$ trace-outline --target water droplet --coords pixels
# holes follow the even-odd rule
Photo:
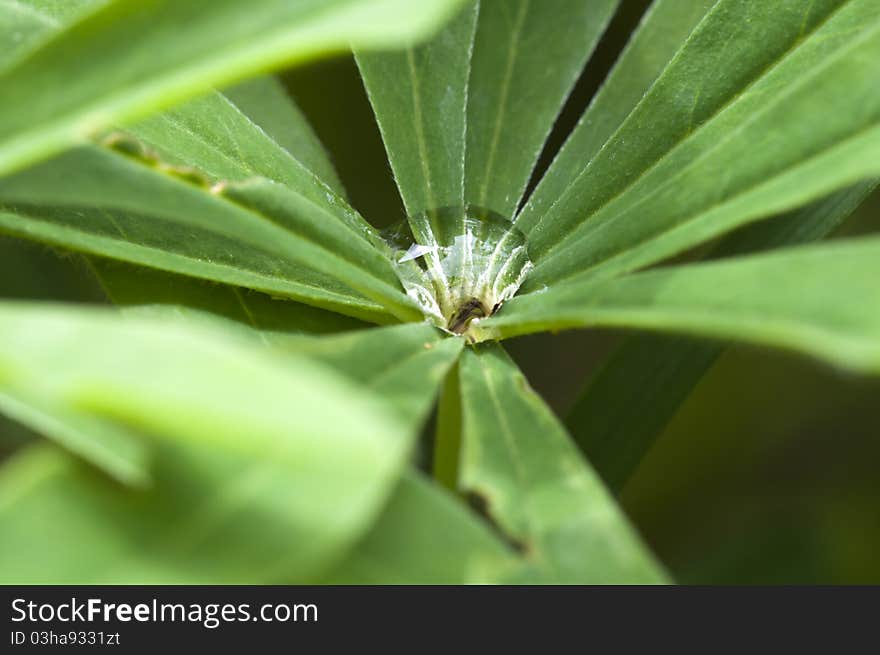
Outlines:
[[[413,243],[398,261],[398,263],[404,263],[416,259],[425,255],[436,251],[437,246],[429,246]]]
[[[455,334],[467,334],[481,319],[492,315],[518,290],[532,266],[528,254],[525,236],[508,220],[482,209],[467,207],[432,210],[393,227],[383,235],[393,252],[392,256],[397,274],[406,292],[421,308],[426,317],[438,327]]]

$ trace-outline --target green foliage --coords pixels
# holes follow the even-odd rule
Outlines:
[[[244,4],[235,0],[199,0],[183,3],[172,0],[151,0],[148,4],[99,0],[74,3],[86,5],[76,15],[36,50],[22,46],[0,74],[0,171],[6,172],[51,154],[114,122],[128,121],[210,89],[270,68],[345,49],[351,45],[377,47],[410,41],[435,27],[461,2],[454,0],[427,0],[416,5],[406,0],[261,0]],[[71,17],[58,15],[53,3],[25,2],[39,17],[36,22],[53,24]]]
[[[390,490],[411,445],[412,432],[351,381],[304,358],[269,352],[246,340],[205,325],[175,325],[174,321],[118,316],[103,311],[50,308],[9,303],[0,308],[3,351],[0,361],[2,387],[41,398],[49,412],[54,404],[64,410],[53,417],[62,422],[68,412],[109,422],[150,447],[150,487],[126,489],[58,456],[23,454],[5,479],[0,506],[4,525],[2,578],[23,581],[112,581],[122,575],[145,582],[192,580],[238,582],[247,580],[298,579],[321,571],[362,532]],[[90,556],[71,568],[58,558],[43,563],[24,545],[31,541],[73,545]],[[331,420],[319,409],[333,397],[340,410]],[[60,530],[57,538],[40,532],[47,526]],[[14,482],[17,476],[31,477],[30,487]],[[303,544],[293,552],[287,547],[291,541]],[[104,458],[91,457],[90,462],[102,466]],[[257,560],[263,573],[252,569]]]
[[[567,422],[576,440],[599,472],[612,489],[619,490],[634,471],[657,435],[724,349],[720,343],[652,334],[630,337],[606,362],[570,411]],[[876,185],[870,181],[837,192],[822,200],[769,221],[755,224],[724,239],[711,253],[717,257],[741,255],[751,252],[818,240],[828,235],[844,221]],[[640,412],[631,412],[631,407],[640,407]],[[641,381],[636,385],[632,384],[633,379]]]
[[[880,172],[880,96],[876,91],[876,63],[880,58],[880,18],[874,1],[793,2],[717,2],[617,130],[587,162],[550,208],[539,217],[525,215],[516,223],[528,236],[536,268],[527,285],[532,289],[574,276],[618,274],[653,264],[748,222],[793,207]],[[744,32],[742,16],[748,16],[749,30]]]
[[[530,195],[527,187],[555,121],[620,3],[576,0],[285,0],[236,1],[20,0],[0,7],[0,108],[0,231],[82,254],[117,309],[28,302],[0,302],[0,412],[48,439],[0,461],[0,582],[661,583],[669,579],[613,498],[728,339],[788,350],[864,375],[880,375],[880,241],[875,237],[817,244],[845,220],[874,187],[880,167],[880,11],[875,0],[655,0],[566,142]],[[406,212],[415,250],[390,244],[350,202],[328,152],[284,87],[265,72],[351,48],[355,56]],[[527,333],[610,326],[634,332],[591,378],[564,426],[497,342]],[[444,308],[439,330],[425,306],[431,299]],[[423,279],[428,299],[410,282]]]
[[[663,579],[600,483],[587,467],[560,424],[499,346],[485,346],[464,354],[461,367],[464,420],[463,426],[464,446],[461,461],[461,483],[516,544],[536,570],[535,579],[556,583],[610,583],[622,581],[637,583],[657,583]]]

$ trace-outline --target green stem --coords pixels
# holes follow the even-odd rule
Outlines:
[[[433,459],[433,476],[439,483],[453,491],[457,491],[461,442],[462,424],[462,415],[459,376],[459,367],[456,363],[446,376],[439,400],[437,414]]]

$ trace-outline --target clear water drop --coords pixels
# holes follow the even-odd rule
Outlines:
[[[398,261],[398,263],[404,263],[416,259],[437,250],[437,246],[429,246],[413,243]]]
[[[525,237],[509,220],[484,210],[470,207],[437,209],[409,219],[385,233],[397,274],[406,292],[419,306],[430,321],[447,332],[473,337],[474,328],[480,320],[494,314],[520,287],[532,267]]]

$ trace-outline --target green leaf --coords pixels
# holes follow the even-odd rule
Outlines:
[[[466,124],[467,136],[464,193],[465,202],[508,218],[512,217],[526,188],[531,173],[559,110],[618,4],[616,0],[585,2],[578,0],[481,0],[470,68]]]
[[[586,166],[613,135],[646,94],[691,32],[717,0],[654,0],[606,79],[516,219],[518,227],[528,231],[576,180]]]
[[[320,582],[331,584],[448,584],[483,583],[500,580],[503,572],[514,569],[515,562],[508,549],[479,521],[439,489],[412,471],[402,477],[388,504],[365,538],[353,548],[346,560]],[[460,354],[464,340],[444,336],[436,329],[424,323],[373,329],[333,337],[301,338],[276,335],[270,338],[274,345],[307,355],[340,371],[387,403],[389,412],[394,413],[410,431],[416,432],[424,422],[441,382]]]
[[[864,373],[880,373],[880,290],[876,283],[880,270],[880,238],[862,239],[788,249],[774,253],[652,271],[621,278],[564,284],[544,292],[524,295],[509,302],[502,313],[480,325],[490,334],[505,337],[541,330],[574,327],[623,327],[673,332],[773,346],[807,354]]]
[[[10,237],[0,234],[0,297],[8,299],[13,298],[36,300],[59,300],[85,302],[101,302],[106,300],[97,282],[82,262],[51,250],[43,245],[27,240]]]
[[[461,454],[462,428],[462,405],[459,369],[457,365],[448,372],[441,390],[436,410],[433,451],[431,461],[432,476],[439,483],[453,491],[457,489]]]
[[[470,58],[477,13],[477,2],[470,2],[457,18],[428,43],[396,53],[357,53],[357,62],[376,117],[414,235],[420,244],[432,243],[431,233],[440,240],[448,228],[440,222],[435,210],[448,207],[460,208],[464,203],[465,121]]]
[[[328,154],[302,112],[278,80],[272,76],[249,80],[222,91],[224,96],[277,144],[299,161],[337,194],[344,197],[345,191]]]
[[[335,561],[369,526],[393,486],[411,445],[412,435],[375,399],[341,376],[302,357],[267,351],[227,332],[146,319],[123,318],[105,311],[53,308],[6,302],[0,309],[0,388],[33,395],[43,401],[150,435],[152,484],[148,490],[127,490],[56,452],[37,450],[6,463],[0,474],[0,516],[5,532],[0,544],[0,578],[5,582],[189,582],[292,582],[310,579]]]
[[[221,179],[243,179],[256,171],[278,181],[291,181],[323,200],[327,193],[313,178],[311,170],[340,193],[341,185],[322,147],[303,116],[276,79],[266,77],[250,80],[227,90],[223,97],[215,92],[135,128],[170,161],[194,167],[205,173],[213,172],[215,182]],[[288,321],[287,328],[323,331],[347,324],[346,320],[290,303],[277,303],[235,287],[207,287],[193,279],[185,279],[146,269],[138,271],[102,260],[93,263],[94,270],[117,304],[126,300],[136,303],[183,300],[200,309],[209,310],[256,325],[277,325],[282,317]],[[71,10],[77,5],[95,7],[96,2],[74,2],[44,5],[38,2],[33,5],[18,3],[0,17],[26,16],[33,24],[27,25],[15,20],[11,24],[10,42],[30,42],[35,34],[51,33],[70,21]]]
[[[389,412],[397,415],[409,431],[415,432],[423,421],[445,372],[457,358],[461,348],[461,339],[443,339],[437,330],[426,325],[413,324],[353,333],[333,338],[292,337],[290,326],[318,331],[328,329],[327,318],[318,310],[294,303],[277,303],[258,297],[234,301],[235,295],[249,292],[222,285],[196,286],[193,303],[187,303],[190,278],[177,278],[143,269],[125,267],[120,271],[113,271],[110,278],[119,283],[128,302],[133,302],[141,291],[152,284],[162,288],[147,293],[150,303],[161,302],[162,291],[171,295],[166,304],[142,306],[125,314],[142,318],[171,320],[168,326],[183,325],[197,328],[218,326],[228,331],[236,326],[219,323],[197,306],[208,301],[211,312],[223,307],[230,318],[244,324],[251,322],[253,330],[237,330],[240,336],[327,364],[359,384],[360,388],[374,392],[377,402],[387,403]],[[126,484],[145,485],[148,480],[146,447],[135,436],[113,425],[56,405],[51,406],[33,395],[14,393],[0,390],[0,409],[37,432],[54,439],[61,445]],[[334,314],[326,315],[341,322],[349,320]],[[287,308],[287,314],[277,315],[278,308]],[[278,326],[265,322],[257,323],[257,319],[277,322]],[[131,293],[125,288],[126,284],[133,286]],[[343,325],[331,325],[340,330]]]
[[[278,143],[237,105],[223,94],[213,92],[176,108],[156,115],[129,128],[128,132],[136,136],[147,148],[147,156],[156,156],[161,163],[194,168],[194,173],[206,175],[211,183],[243,182],[255,178],[265,178],[286,186],[332,214],[338,222],[348,225],[357,238],[377,238],[375,231],[338,193],[324,182],[293,154]],[[291,112],[288,117],[290,126],[300,123],[300,129],[309,129],[303,118]],[[252,89],[262,85],[256,81],[249,84]],[[315,154],[307,149],[305,154],[314,158]],[[289,101],[284,109],[294,108],[293,104]],[[140,147],[136,142],[131,147]]]
[[[360,234],[353,231],[353,226],[339,225],[328,211],[321,209],[302,196],[279,185],[258,178],[228,187],[224,194],[240,206],[259,216],[267,217],[284,225],[286,234],[292,232],[297,235],[299,243],[287,249],[288,257],[333,277],[381,305],[400,320],[421,320],[423,317],[415,302],[405,293],[388,257],[384,245],[371,239],[372,231],[365,228]]]
[[[339,181],[319,142],[301,113],[276,80],[269,78],[259,78],[239,85],[222,94],[213,93],[134,126],[131,131],[159,152],[168,161],[194,168],[209,175],[215,183],[221,180],[241,180],[261,175],[287,185],[321,204],[354,228],[359,236],[373,231],[338,195]],[[183,279],[152,271],[135,272],[121,267],[96,264],[96,269],[115,302],[167,302],[215,312],[244,322],[258,329],[279,329],[312,332],[323,332],[355,327],[358,323],[298,304],[274,301],[265,296],[235,287],[208,286],[193,279]],[[335,186],[329,188],[313,171],[318,171]],[[114,279],[121,269],[124,280]]]
[[[482,584],[498,582],[516,569],[517,563],[507,547],[452,497],[416,473],[403,476],[391,499],[366,537],[354,547],[344,562],[320,582],[327,584]]]
[[[629,338],[608,358],[570,410],[566,423],[578,445],[609,487],[616,492],[621,489],[680,405],[723,351],[721,344],[683,338],[658,335],[637,335]],[[726,257],[821,239],[842,223],[877,184],[872,181],[836,193],[807,207],[767,221],[754,224],[729,236],[711,253],[715,256]]]
[[[424,246],[456,249],[455,243],[467,242],[475,220],[490,211],[511,215],[522,194],[552,122],[613,9],[613,1],[587,6],[581,3],[494,2],[471,2],[450,25],[429,42],[399,53],[358,53],[357,60],[405,206],[414,241]],[[425,257],[426,277],[417,269],[410,280],[416,294],[433,293],[436,303],[427,310],[444,324],[455,324],[455,314],[472,294],[452,291],[470,286],[469,275],[481,281],[486,273],[479,270],[464,276],[454,269],[462,256],[461,270],[471,269],[467,248],[458,255]],[[495,262],[500,243],[491,251],[490,262]],[[512,241],[506,235],[500,239],[504,245]],[[552,35],[554,47],[544,44]],[[518,287],[517,269],[511,274]],[[539,44],[541,56],[533,52]]]
[[[180,318],[191,314],[203,320],[205,312],[234,321],[253,330],[287,333],[324,334],[366,328],[367,324],[349,317],[285,299],[277,299],[249,289],[204,281],[151,269],[93,257],[90,262],[111,301],[115,304],[143,312],[160,312],[164,307]]]
[[[70,26],[33,53],[0,72],[0,172],[8,172],[50,155],[107,126],[136,119],[209,90],[263,71],[353,46],[367,48],[400,45],[422,37],[440,25],[460,3],[456,0],[426,0],[415,4],[407,0],[256,0],[244,4],[236,0],[152,0],[135,4],[127,0],[115,0]]]
[[[333,213],[341,224],[349,225],[359,240],[366,234],[373,240],[379,239],[374,230],[329,186],[312,172],[318,170],[338,188],[339,182],[324,152],[304,117],[276,80],[261,77],[235,87],[224,94],[212,93],[138,124],[129,130],[142,142],[133,144],[136,148],[148,147],[152,155],[163,163],[192,168],[215,184],[262,176],[286,185]],[[95,264],[96,271],[115,302],[125,302],[128,294],[135,303],[151,302],[148,294],[153,293],[164,302],[186,304],[234,318],[256,327],[268,324],[281,328],[322,332],[354,322],[334,318],[328,312],[318,321],[321,312],[290,303],[280,303],[235,287],[208,287],[203,283],[149,271],[135,274],[123,267]],[[114,272],[126,278],[119,282],[113,279]],[[292,320],[286,327],[282,325],[283,317]],[[178,299],[173,296],[174,291],[182,294]],[[138,278],[146,284],[134,284]]]
[[[677,410],[724,349],[722,344],[679,337],[649,334],[629,337],[607,359],[569,413],[566,424],[578,446],[613,493],[618,494],[637,468],[643,458]]]
[[[106,4],[108,0],[67,0],[63,3],[52,0],[4,0],[0,5],[0,41],[4,46],[0,53],[0,70],[7,68],[15,61],[22,58],[67,26],[88,12]]]
[[[74,150],[46,163],[0,181],[0,201],[7,206],[0,216],[0,228],[20,235],[79,250],[180,273],[258,289],[361,318],[387,322],[382,316],[387,310],[403,318],[421,317],[401,288],[388,259],[374,247],[366,232],[355,238],[351,226],[345,225],[327,210],[279,184],[254,178],[219,189],[210,189],[202,182],[133,157],[95,147]],[[364,301],[353,289],[371,299]]]
[[[423,423],[446,373],[459,357],[464,339],[447,337],[434,327],[422,323],[372,329],[333,336],[313,337],[301,337],[282,335],[269,335],[268,339],[274,345],[308,357],[328,365],[342,373],[389,405],[389,411],[397,415],[408,428],[415,430]]]
[[[85,415],[46,400],[36,393],[4,388],[0,390],[0,412],[35,431],[51,439],[64,448],[94,465],[123,484],[144,487],[149,484],[148,455],[146,445],[134,436],[107,421]]]
[[[880,70],[880,12],[874,0],[827,0],[766,3],[753,0],[722,0],[714,6],[633,111],[552,206],[529,224],[517,224],[527,231],[535,269],[523,289],[533,290],[576,274],[610,275],[648,266],[743,224],[799,205],[880,172],[880,95],[875,92]]]
[[[587,465],[552,412],[528,386],[525,379],[500,346],[492,345],[466,351],[460,365],[464,416],[464,447],[461,465],[461,487],[476,497],[504,532],[521,547],[541,581],[563,583],[658,583],[665,578],[605,489]]]
[[[531,0],[486,0],[472,4],[430,42],[401,53],[359,53],[357,59],[415,235],[419,243],[429,243],[428,229],[440,242],[451,227],[432,211],[472,205],[511,217],[524,191],[544,141],[561,106],[617,4],[612,0],[588,4],[566,0],[535,2]]]

